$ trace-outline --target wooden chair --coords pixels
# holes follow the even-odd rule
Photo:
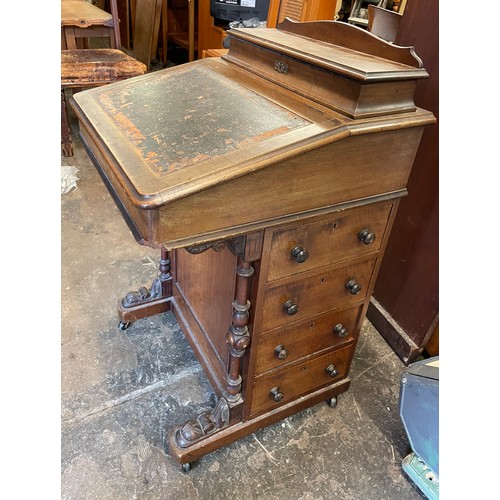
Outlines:
[[[396,40],[397,33],[402,16],[402,14],[379,7],[375,5],[368,5],[368,31],[381,38],[392,43]]]
[[[110,0],[110,6],[112,22],[107,25],[93,24],[95,19],[105,19],[106,15],[94,11],[99,8],[83,0],[61,0],[62,15],[72,15],[61,19],[61,24],[66,48],[61,51],[61,134],[62,152],[64,156],[73,156],[73,150],[66,98],[66,90],[74,91],[103,85],[144,74],[147,70],[146,66],[121,50],[118,14],[117,7],[117,0]],[[77,48],[77,38],[90,38],[96,36],[107,38],[112,48]],[[76,23],[71,30],[70,18]],[[93,17],[84,17],[91,12]],[[81,8],[80,15],[77,8]]]
[[[121,48],[118,24],[118,13],[115,1],[110,1],[111,13],[104,11],[91,3],[84,0],[61,0],[61,49],[89,48],[89,38],[96,37],[109,39],[111,48]]]

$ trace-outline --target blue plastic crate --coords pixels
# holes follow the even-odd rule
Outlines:
[[[399,411],[413,452],[403,460],[403,468],[406,472],[429,499],[433,500],[439,498],[439,357],[436,357],[414,363],[402,373],[401,379]]]

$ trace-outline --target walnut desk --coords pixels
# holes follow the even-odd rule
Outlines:
[[[400,198],[406,194],[406,186],[424,126],[435,123],[434,115],[413,105],[413,96],[417,80],[429,76],[412,49],[394,46],[359,28],[335,21],[295,23],[287,20],[274,29],[255,28],[230,30],[230,51],[221,58],[207,58],[76,94],[72,102],[79,121],[82,142],[139,243],[161,249],[159,273],[150,287],[127,293],[117,306],[122,330],[136,319],[172,310],[218,396],[216,407],[169,431],[170,455],[188,471],[191,462],[220,447],[323,400],[335,406],[338,395],[348,389],[350,364]]]

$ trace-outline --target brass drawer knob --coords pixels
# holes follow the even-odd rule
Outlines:
[[[348,335],[348,330],[340,323],[336,325],[335,325],[333,329],[334,333],[336,333],[338,337],[344,338],[345,337]]]
[[[350,279],[345,285],[345,289],[349,290],[350,294],[354,295],[358,294],[361,290],[361,285],[359,285],[355,279]]]
[[[290,316],[295,315],[298,311],[298,305],[294,303],[292,299],[290,299],[283,304],[283,308],[288,315]]]
[[[309,255],[307,250],[300,246],[296,246],[291,250],[291,254],[297,263],[302,263],[306,261],[308,259]]]
[[[375,240],[376,238],[375,233],[372,232],[367,229],[363,229],[363,230],[359,232],[358,237],[360,241],[367,245],[372,244]]]
[[[281,391],[280,393],[279,387],[273,387],[275,388],[271,389],[270,393],[272,397],[275,402],[279,402],[283,399],[284,395]]]
[[[277,358],[281,360],[282,360],[286,359],[289,353],[288,349],[287,349],[282,345],[278,345],[275,349],[274,351]]]
[[[326,372],[332,377],[336,377],[338,374],[338,372],[334,364],[330,364],[326,369]]]

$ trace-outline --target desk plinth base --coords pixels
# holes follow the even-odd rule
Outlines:
[[[120,329],[125,330],[133,321],[169,311],[171,310],[171,297],[161,297],[161,298],[149,301],[150,302],[143,302],[131,307],[124,307],[121,299],[118,303],[118,314],[120,321]]]
[[[192,462],[222,447],[249,435],[264,427],[275,423],[291,415],[322,402],[334,399],[340,394],[347,391],[350,385],[350,379],[345,379],[334,385],[320,390],[291,402],[274,410],[250,419],[224,425],[203,437],[186,446],[184,441],[179,442],[179,434],[183,426],[174,427],[169,431],[166,444],[172,458],[182,466],[183,470],[188,471]],[[231,416],[228,421],[231,422]]]

